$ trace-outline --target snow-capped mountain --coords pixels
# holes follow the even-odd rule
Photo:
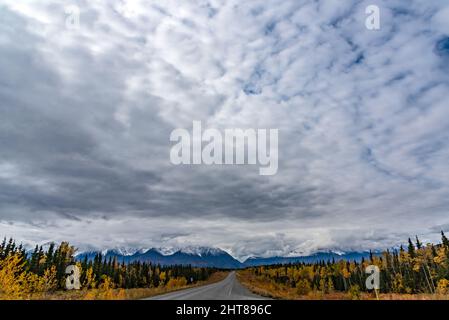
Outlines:
[[[131,256],[144,249],[140,249],[121,247],[116,247],[118,248],[103,250],[102,253],[104,255],[110,254],[112,255]]]
[[[192,255],[205,256],[215,256],[223,254],[227,253],[226,252],[218,248],[203,247],[187,246],[189,247],[182,248],[178,250],[179,252]]]
[[[288,256],[258,257],[251,256],[241,263],[224,250],[217,248],[188,246],[183,248],[162,248],[138,249],[114,249],[101,251],[103,255],[106,259],[115,258],[120,262],[128,263],[137,261],[163,265],[190,265],[200,267],[213,267],[227,269],[234,269],[252,266],[279,264],[298,263],[296,262],[311,263],[322,261],[340,260],[357,261],[369,258],[369,252],[356,252],[328,251],[323,251],[308,255],[292,256],[289,254]],[[92,251],[78,254],[76,259],[81,260],[86,258],[92,260],[98,252]],[[376,252],[375,255],[380,253]]]
[[[179,251],[179,248],[169,247],[162,247],[158,248],[155,248],[153,249],[157,251],[164,256],[168,256],[173,254],[178,251]],[[141,252],[143,253],[147,252],[145,251],[146,252]]]
[[[111,258],[115,258],[120,262],[128,263],[137,261],[163,265],[189,265],[201,267],[211,267],[232,269],[242,267],[241,263],[226,252],[218,248],[200,247],[188,246],[190,247],[178,248],[155,248],[140,250],[132,250],[122,251],[115,249],[102,251],[103,256],[107,259]],[[97,252],[85,252],[77,255],[77,260],[82,260],[86,258],[90,260],[94,258]]]
[[[195,255],[199,256],[206,255],[218,255],[223,253],[224,251],[218,248],[214,248],[201,246],[189,246],[185,247],[166,247],[152,248],[152,249],[157,251],[161,254],[165,256],[173,255],[174,253],[178,252],[191,255]]]

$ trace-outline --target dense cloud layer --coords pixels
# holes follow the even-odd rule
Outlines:
[[[305,253],[324,248],[352,249],[381,248],[398,244],[408,236],[418,234],[426,240],[435,240],[440,229],[449,226],[449,77],[449,6],[443,1],[234,1],[154,1],[124,0],[102,1],[30,1],[2,0],[0,14],[0,234],[10,235],[29,243],[68,239],[82,248],[121,246],[180,246],[188,244],[223,247],[237,256]],[[279,128],[279,170],[276,176],[259,176],[257,166],[171,166],[169,133],[176,127],[190,128],[194,119],[211,128]],[[374,3],[381,7],[381,29],[376,31],[365,29],[365,7]],[[66,26],[67,14],[75,4],[80,8],[80,28]]]

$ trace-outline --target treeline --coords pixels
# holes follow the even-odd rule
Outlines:
[[[439,245],[429,244],[423,245],[417,237],[415,241],[408,239],[408,246],[405,250],[402,246],[397,250],[388,250],[379,255],[370,254],[369,259],[363,259],[359,262],[353,261],[323,261],[311,264],[301,263],[255,267],[248,269],[256,278],[289,288],[295,288],[298,295],[306,295],[313,292],[320,292],[325,294],[335,292],[346,292],[357,298],[361,292],[368,291],[366,287],[366,281],[368,274],[364,272],[370,264],[379,267],[380,293],[415,294],[419,293],[438,294],[449,294],[449,241],[442,231],[442,241]]]
[[[95,279],[99,279],[104,276],[109,276],[117,287],[125,289],[166,286],[173,287],[182,286],[200,281],[207,280],[217,269],[207,268],[199,268],[188,265],[184,265],[162,266],[149,263],[135,262],[125,264],[123,261],[119,263],[116,257],[107,259],[99,252],[92,261],[86,257],[78,264],[82,270],[86,270],[86,272],[82,273],[80,278],[85,287],[95,287]]]
[[[76,249],[67,242],[62,242],[58,247],[53,243],[49,245],[48,249],[44,250],[42,246],[36,246],[33,252],[27,252],[21,244],[17,245],[14,240],[5,238],[0,246],[0,298],[25,298],[35,293],[44,292],[52,292],[65,289],[67,276],[66,269],[68,265],[76,265],[80,271],[79,280],[82,289],[103,289],[101,290],[140,288],[176,288],[206,280],[217,270],[209,268],[200,268],[182,265],[166,266],[156,265],[149,263],[135,262],[127,264],[120,262],[115,258],[106,259],[101,253],[96,254],[95,259],[78,261],[74,257]]]

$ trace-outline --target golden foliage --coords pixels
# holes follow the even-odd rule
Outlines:
[[[170,278],[170,279],[167,284],[166,287],[172,289],[177,288],[181,288],[186,286],[187,285],[187,281],[185,277],[180,277],[176,278]]]
[[[30,289],[28,284],[28,280],[32,280],[24,270],[24,263],[22,257],[18,254],[13,254],[0,261],[0,297],[3,299],[18,299],[22,298],[29,293]]]
[[[311,290],[311,286],[308,280],[304,279],[303,280],[299,280],[296,284],[297,292],[299,295],[307,295]]]
[[[348,295],[351,300],[360,300],[361,298],[361,294],[360,287],[357,285],[353,285],[349,287]]]
[[[86,271],[85,282],[84,280],[83,286],[84,288],[89,289],[93,289],[96,287],[95,276],[94,272],[92,267],[89,267]]]
[[[94,289],[88,290],[84,297],[85,300],[105,300],[124,299],[124,291],[122,290],[115,291],[113,282],[111,278],[107,276],[103,275],[101,278],[100,286],[99,284],[98,289]]]
[[[33,273],[26,271],[24,266],[23,257],[19,254],[15,253],[0,261],[0,299],[20,299],[29,298],[31,294],[36,293],[51,292],[57,289],[56,270],[54,266],[45,270],[43,276],[39,276]]]
[[[440,294],[448,294],[449,292],[449,280],[447,279],[440,279],[437,286],[437,292]]]

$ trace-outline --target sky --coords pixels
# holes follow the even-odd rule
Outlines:
[[[318,250],[352,250],[383,249],[398,245],[417,234],[424,241],[438,241],[440,230],[449,231],[449,2],[438,0],[414,1],[260,0],[188,0],[184,1],[100,0],[0,0],[0,236],[12,236],[28,245],[66,240],[83,250],[122,247],[181,247],[189,245],[220,247],[236,257],[310,254]],[[170,164],[170,133],[176,128],[192,128],[192,121],[201,121],[207,128],[271,128],[279,130],[278,172],[272,176],[259,176],[258,166],[238,165],[233,166],[177,165]],[[380,7],[380,30],[367,30],[365,8],[371,4]],[[75,16],[79,8],[79,25]]]

